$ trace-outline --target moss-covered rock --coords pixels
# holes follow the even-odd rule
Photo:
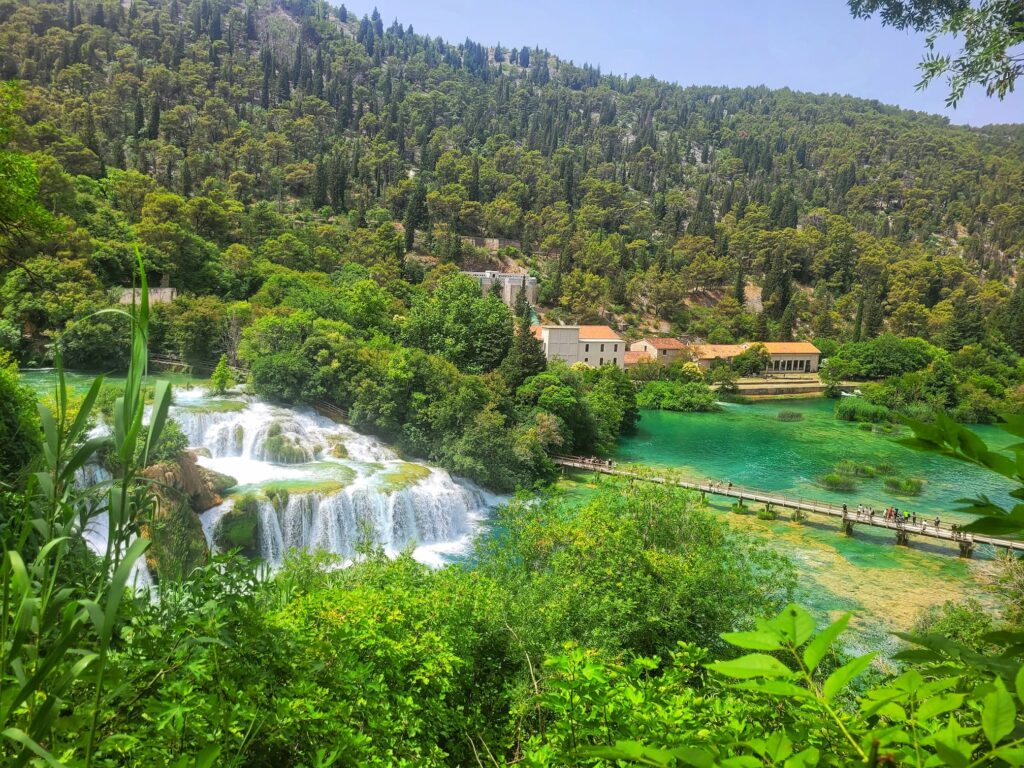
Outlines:
[[[239,498],[227,512],[218,521],[214,534],[214,540],[217,548],[223,551],[238,549],[244,555],[251,558],[259,558],[259,500],[254,494],[248,493]]]
[[[199,471],[205,479],[210,488],[219,495],[223,495],[238,484],[234,477],[203,467],[199,467]]]
[[[262,450],[263,457],[268,461],[281,464],[295,464],[308,462],[312,457],[309,451],[301,445],[290,435],[284,433],[279,423],[273,423],[268,429]]]
[[[379,476],[380,489],[387,493],[393,493],[404,489],[427,478],[430,474],[431,470],[426,466],[405,462],[389,466]]]

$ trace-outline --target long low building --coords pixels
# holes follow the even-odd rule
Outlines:
[[[560,359],[571,365],[580,362],[595,367],[611,363],[623,369],[626,350],[626,343],[618,333],[606,325],[536,325],[531,328],[536,338],[542,342],[547,360]]]
[[[707,369],[717,360],[729,362],[756,344],[764,346],[770,357],[766,372],[816,372],[819,367],[821,352],[810,342],[759,342],[740,344],[685,344],[677,339],[666,337],[649,337],[630,344],[625,363],[628,368],[644,360],[655,361],[667,365],[679,360],[696,362],[702,369]]]
[[[819,367],[821,352],[810,342],[755,342],[731,345],[719,345],[711,344],[695,345],[691,347],[694,361],[702,368],[709,368],[716,359],[730,362],[737,356],[757,344],[764,346],[770,356],[765,372],[816,372]]]

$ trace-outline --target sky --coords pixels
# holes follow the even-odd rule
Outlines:
[[[923,35],[883,27],[877,19],[865,21],[852,18],[844,0],[588,0],[490,0],[380,0],[377,5],[386,27],[395,18],[419,32],[457,43],[469,38],[479,43],[506,47],[538,46],[574,63],[599,65],[604,73],[650,76],[684,85],[766,86],[812,92],[848,94],[949,117],[952,122],[971,125],[1024,122],[1024,83],[1003,101],[987,97],[980,86],[972,88],[955,109],[945,107],[946,83],[936,81],[924,91],[914,90],[919,78],[917,67],[924,50]],[[350,11],[363,15],[374,7],[365,0],[346,3]]]

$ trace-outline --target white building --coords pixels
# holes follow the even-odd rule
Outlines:
[[[532,327],[533,334],[543,343],[545,355],[548,360],[561,359],[571,365],[580,361],[595,368],[607,364],[613,364],[620,368],[624,367],[626,344],[620,335],[609,327],[602,325],[581,325],[575,326],[546,325]]]
[[[532,305],[536,305],[537,301],[538,282],[536,278],[525,274],[503,273],[495,271],[485,271],[483,272],[462,272],[465,274],[478,280],[485,295],[491,291],[494,285],[498,285],[503,302],[510,307],[514,306],[518,295],[521,289],[525,288],[527,301]]]

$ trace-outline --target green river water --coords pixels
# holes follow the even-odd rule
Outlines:
[[[716,479],[755,489],[776,491],[799,498],[882,507],[891,504],[946,521],[966,518],[954,511],[960,498],[984,493],[1000,504],[1010,503],[1010,484],[981,469],[948,458],[912,450],[897,443],[896,437],[867,431],[833,418],[834,401],[815,399],[725,405],[721,413],[691,414],[645,411],[636,433],[621,439],[615,455],[617,461],[673,468],[698,480]],[[991,583],[996,567],[989,552],[967,561],[956,556],[955,547],[914,539],[909,547],[896,546],[891,533],[858,527],[853,537],[844,536],[835,522],[811,518],[795,524],[784,517],[774,521],[760,521],[752,514],[738,515],[730,512],[730,502],[710,498],[708,504],[731,525],[755,535],[792,558],[800,575],[797,599],[823,619],[844,609],[856,612],[854,646],[890,650],[895,646],[888,632],[910,628],[922,609],[948,600],[973,597],[994,605]],[[885,491],[881,478],[859,479],[856,492],[834,494],[816,483],[843,458],[863,464],[891,463],[900,475],[924,479],[923,493],[915,497],[895,497]],[[573,473],[565,486],[583,498],[595,483],[610,482],[586,473]],[[41,394],[53,387],[53,372],[26,372],[25,379]],[[1014,438],[992,427],[975,428],[992,446],[1005,447]],[[93,377],[71,373],[68,383],[79,392]],[[779,421],[780,410],[801,412],[801,421]],[[188,386],[188,376],[169,376],[176,386]]]
[[[999,503],[1010,504],[1012,485],[991,473],[946,457],[916,451],[899,444],[895,436],[871,432],[833,418],[834,401],[815,399],[725,405],[721,413],[689,414],[655,411],[644,412],[636,434],[622,438],[615,455],[617,461],[677,469],[697,480],[720,480],[755,489],[778,491],[794,497],[881,508],[890,505],[948,521],[970,519],[955,512],[958,499],[983,493]],[[969,596],[992,603],[990,583],[996,567],[989,552],[967,561],[956,556],[955,547],[913,539],[910,547],[897,547],[890,533],[858,526],[853,537],[844,536],[834,521],[810,519],[796,524],[783,517],[775,521],[760,521],[753,514],[735,515],[726,499],[708,501],[733,526],[747,530],[793,558],[800,577],[798,599],[823,617],[844,609],[857,612],[858,642],[874,648],[892,643],[885,638],[890,630],[909,628],[924,607]],[[900,475],[924,480],[923,493],[914,497],[898,497],[886,492],[881,477],[857,480],[856,492],[834,493],[819,486],[817,480],[843,459],[873,465],[889,461]],[[975,430],[994,447],[1007,447],[1015,438],[993,427],[979,426]],[[780,410],[801,412],[801,421],[779,421]],[[595,482],[591,475],[577,475],[577,484]]]

